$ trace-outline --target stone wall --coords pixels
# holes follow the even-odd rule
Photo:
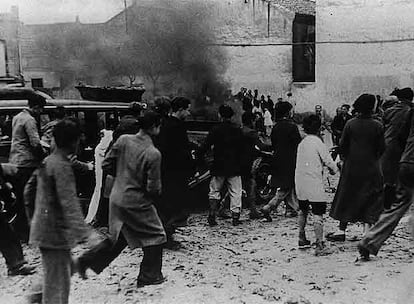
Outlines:
[[[396,87],[414,86],[414,41],[398,41],[414,38],[414,20],[412,16],[414,9],[414,1],[410,0],[317,0],[317,38],[318,42],[332,42],[317,45],[316,92],[313,96],[313,103],[320,102],[332,113],[339,104],[346,103],[351,104],[360,94],[366,92],[375,94],[386,95]]]

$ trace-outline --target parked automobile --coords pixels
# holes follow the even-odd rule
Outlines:
[[[53,99],[47,99],[47,103],[42,114],[38,119],[39,121],[40,129],[46,124],[52,120],[54,112],[58,107],[64,107],[68,116],[72,116],[78,118],[81,124],[82,132],[80,147],[78,154],[78,160],[86,162],[94,161],[94,150],[100,139],[99,133],[102,128],[112,128],[116,126],[121,118],[128,110],[128,104],[124,103],[114,103],[77,100]],[[7,163],[8,161],[11,144],[11,126],[12,118],[23,109],[27,107],[27,100],[22,99],[20,100],[0,100],[0,129],[1,133],[0,140],[0,163]],[[76,174],[78,190],[78,194],[81,200],[82,206],[85,210],[87,208],[95,186],[95,173],[92,171],[85,174]]]

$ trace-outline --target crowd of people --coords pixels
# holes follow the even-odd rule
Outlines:
[[[127,247],[143,249],[143,256],[137,280],[137,287],[165,282],[162,270],[163,249],[179,250],[183,245],[174,239],[175,230],[186,222],[189,215],[189,179],[195,175],[209,152],[213,155],[210,170],[208,225],[212,227],[219,225],[218,219],[224,194],[229,195],[231,223],[235,226],[243,224],[241,217],[243,195],[251,218],[272,222],[271,212],[284,201],[293,216],[297,216],[299,229],[298,244],[299,249],[312,248],[312,243],[305,234],[308,215],[312,212],[315,237],[314,247],[316,255],[328,254],[325,240],[344,243],[348,223],[364,222],[364,235],[358,246],[361,260],[369,260],[369,255],[376,255],[384,242],[388,238],[410,206],[414,197],[414,117],[412,113],[413,90],[408,88],[394,90],[384,101],[372,94],[363,94],[355,100],[351,114],[349,105],[340,106],[332,122],[327,118],[321,106],[317,105],[314,112],[306,115],[301,123],[303,133],[293,118],[295,105],[290,93],[287,101],[280,99],[274,104],[270,96],[258,98],[258,91],[241,90],[236,97],[243,103],[242,127],[233,121],[234,111],[231,106],[224,104],[217,109],[221,121],[210,130],[200,147],[189,140],[184,120],[190,115],[190,100],[184,97],[167,98],[162,96],[154,101],[154,109],[145,111],[135,103],[131,104],[130,113],[122,118],[115,130],[102,130],[102,138],[95,151],[96,188],[85,220],[78,199],[74,172],[92,170],[91,164],[78,161],[76,155],[81,134],[78,120],[60,113],[41,135],[35,118],[46,104],[43,98],[30,98],[27,108],[12,119],[12,142],[9,161],[14,171],[13,185],[16,194],[17,218],[13,228],[0,213],[0,249],[6,261],[9,275],[30,275],[36,270],[25,262],[20,241],[28,242],[40,248],[43,265],[42,304],[68,303],[71,276],[76,272],[85,280],[88,268],[99,274]],[[259,151],[273,152],[271,182],[275,196],[262,207],[257,206],[255,173],[252,167]],[[339,221],[338,230],[324,235],[324,216],[328,209],[324,167],[331,175],[341,171],[338,187],[328,215]],[[92,226],[109,226],[109,236],[76,258],[72,258],[71,249],[91,236]],[[332,132],[332,140],[337,147],[335,154],[330,152],[320,133],[325,129]],[[0,195],[9,189],[5,181],[0,180]],[[45,153],[45,141],[49,152]]]

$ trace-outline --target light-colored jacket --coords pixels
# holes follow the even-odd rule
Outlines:
[[[26,185],[25,194],[25,198],[31,198],[35,196],[35,210],[31,226],[30,243],[42,248],[59,249],[70,249],[83,240],[89,235],[90,231],[84,222],[80,204],[77,195],[75,178],[71,163],[68,159],[67,155],[58,150],[44,160],[39,169],[36,170],[33,176],[37,182],[35,183],[30,182]],[[36,184],[36,188],[32,187]]]
[[[154,205],[154,199],[157,199],[161,193],[161,153],[154,146],[151,138],[147,135],[122,135],[115,143],[103,162],[103,171],[116,177],[112,189],[110,197],[109,218],[109,228],[111,236],[114,240],[118,239],[121,230],[130,248],[154,246],[155,245],[160,245],[166,242],[166,235],[161,221]]]
[[[327,202],[327,197],[324,190],[323,171],[324,166],[328,167],[331,171],[336,172],[338,170],[336,165],[332,159],[327,148],[320,138],[314,135],[307,135],[298,146],[297,155],[295,177],[295,182],[296,192],[298,199],[311,202]]]
[[[36,121],[28,109],[24,109],[12,119],[12,140],[9,158],[9,162],[18,167],[37,167],[40,165],[42,157],[42,149]]]

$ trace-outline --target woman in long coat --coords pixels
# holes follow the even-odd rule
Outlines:
[[[109,226],[111,238],[102,242],[82,255],[79,259],[77,264],[79,273],[84,277],[87,268],[91,268],[94,272],[99,273],[105,269],[121,252],[127,245],[131,248],[142,248],[144,253],[137,282],[138,286],[163,283],[164,279],[161,271],[162,263],[162,246],[166,241],[166,236],[160,219],[154,206],[154,201],[159,198],[161,191],[161,153],[154,147],[151,137],[159,134],[160,119],[159,115],[153,112],[147,112],[141,119],[141,130],[135,135],[123,135],[118,139],[105,159],[103,165],[104,171],[111,172],[115,179],[110,197]]]
[[[382,124],[371,117],[376,102],[375,95],[363,94],[354,103],[354,109],[358,113],[356,117],[348,121],[344,128],[339,147],[341,156],[343,160],[343,166],[337,192],[336,192],[329,216],[340,221],[339,231],[327,235],[327,239],[333,241],[345,241],[345,232],[348,222],[360,222],[364,223],[364,231],[376,222],[382,209],[382,203],[380,199],[383,183],[379,160],[384,150],[384,133]]]

